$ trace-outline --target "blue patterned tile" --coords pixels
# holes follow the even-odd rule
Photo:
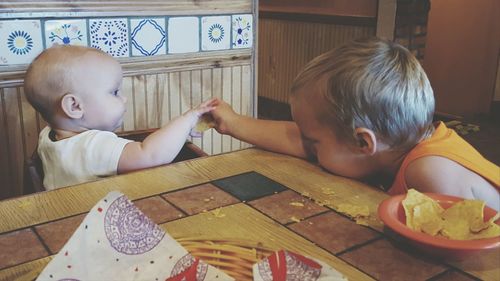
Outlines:
[[[167,35],[165,29],[165,18],[145,18],[141,19],[130,19],[132,55],[135,56],[149,56],[166,54],[166,45]]]
[[[244,15],[232,15],[232,27],[233,33],[232,44],[233,48],[251,48],[253,44],[253,15],[249,14]]]
[[[41,30],[41,25],[39,20],[10,20],[8,21],[0,21],[0,64],[28,64],[43,50],[43,46]]]
[[[184,53],[199,52],[199,19],[196,17],[173,17],[169,18],[168,27],[168,53]]]
[[[45,35],[46,49],[54,45],[73,45],[88,46],[87,37],[87,28],[85,19],[78,19],[74,20],[65,19],[61,20],[51,20],[45,21]]]
[[[230,49],[230,40],[231,18],[230,16],[213,16],[209,17],[202,17],[202,50],[206,51],[209,50],[217,50]]]
[[[110,18],[104,19],[89,19],[90,46],[99,49],[115,57],[129,57],[128,25],[126,18]]]

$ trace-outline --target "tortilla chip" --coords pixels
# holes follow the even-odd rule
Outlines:
[[[195,127],[195,131],[198,132],[203,132],[211,128],[215,128],[215,124],[214,120],[210,114],[203,114],[199,119]]]
[[[405,211],[406,217],[406,222],[407,226],[414,230],[416,230],[414,223],[414,210],[415,206],[428,202],[433,206],[432,208],[441,213],[444,209],[436,202],[431,198],[419,192],[414,189],[409,189],[407,193],[406,197],[402,202]]]
[[[443,210],[440,206],[436,206],[435,202],[430,201],[426,201],[416,206],[413,209],[413,230],[417,231],[421,231],[432,235],[436,235],[443,227],[443,221],[441,218],[441,214]]]
[[[478,200],[464,200],[455,203],[446,210],[441,207],[438,202],[423,194],[413,189],[409,189],[406,198],[402,202],[405,211],[406,219],[406,223],[412,230],[422,232],[434,236],[442,236],[450,239],[459,240],[466,240],[488,238],[495,237],[500,235],[500,226],[494,222],[500,217],[499,213],[485,222],[484,219],[484,212],[485,202]]]

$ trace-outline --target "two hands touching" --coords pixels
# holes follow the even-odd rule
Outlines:
[[[228,104],[218,99],[214,98],[204,102],[173,119],[140,142],[132,142],[127,144],[122,151],[118,165],[118,173],[120,174],[145,168],[171,163],[181,150],[185,143],[187,135],[197,136],[201,136],[202,132],[197,124],[201,122],[213,122],[210,127],[214,127],[220,133],[228,133],[228,121],[237,118],[238,115],[234,112]]]
[[[233,121],[238,118],[239,115],[233,110],[229,104],[217,98],[212,98],[202,103],[196,107],[183,114],[190,116],[192,121],[192,127],[190,135],[194,137],[201,137],[203,132],[204,131],[210,128],[214,128],[218,132],[222,134],[230,134]]]

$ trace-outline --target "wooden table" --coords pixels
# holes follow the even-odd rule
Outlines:
[[[500,252],[460,262],[449,263],[434,261],[396,242],[383,232],[383,227],[376,214],[378,204],[388,196],[379,190],[356,181],[332,175],[312,164],[296,158],[255,149],[247,149],[236,152],[201,158],[105,179],[89,183],[7,200],[0,202],[0,280],[28,280],[36,276],[65,243],[90,209],[111,190],[121,191],[151,218],[175,238],[190,237],[215,237],[223,239],[237,239],[258,242],[271,249],[287,249],[322,260],[332,266],[352,280],[427,280],[474,280],[473,276],[485,280],[500,280]],[[351,219],[337,211],[341,203],[368,207],[370,212],[367,226],[357,224]],[[217,215],[211,211],[217,207]]]

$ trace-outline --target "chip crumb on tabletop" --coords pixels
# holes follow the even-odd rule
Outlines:
[[[345,203],[343,203],[338,205],[336,210],[339,212],[344,214],[354,219],[357,224],[364,225],[369,225],[368,221],[370,220],[370,211],[368,207],[369,206],[362,206]]]
[[[23,208],[24,208],[28,207],[32,205],[32,203],[28,201],[22,201],[19,205],[18,203],[18,207]]]
[[[290,217],[290,220],[294,222],[298,222],[302,221],[298,218],[294,216]]]
[[[226,216],[227,215],[221,212],[221,208],[217,208],[217,209],[211,211],[211,212],[213,215],[214,216],[218,218],[222,218]]]
[[[304,207],[304,204],[300,202],[297,202],[293,201],[295,202],[290,202],[289,205],[296,207]]]
[[[322,189],[322,193],[326,195],[331,195],[335,194],[335,193],[332,188],[328,188],[324,187]]]
[[[209,202],[212,200],[210,198],[206,198],[202,200],[205,202]]]

